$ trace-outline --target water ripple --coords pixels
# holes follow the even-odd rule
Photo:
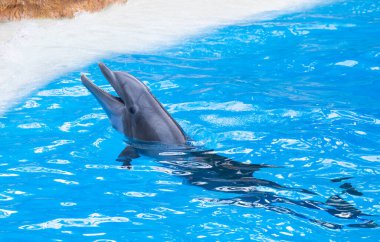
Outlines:
[[[159,180],[155,182],[156,184],[163,185],[182,185],[182,182],[168,181],[163,180]]]
[[[234,148],[226,150],[218,150],[217,154],[218,153],[223,154],[250,154],[253,150],[254,149],[239,147],[235,147],[237,148]]]
[[[136,217],[141,219],[148,220],[159,220],[164,219],[167,217],[165,216],[156,214],[146,213],[139,213],[141,214],[137,214]]]
[[[273,140],[272,144],[277,144],[281,146],[281,147],[285,149],[298,150],[306,150],[310,148],[311,146],[310,144],[304,141],[299,140],[295,139],[276,139],[274,140]]]
[[[156,171],[164,173],[171,175],[180,176],[187,176],[192,174],[193,173],[189,171],[185,171],[175,170],[167,168],[155,166],[154,166],[151,168],[155,171]]]
[[[152,210],[160,213],[164,213],[168,212],[173,214],[182,215],[180,214],[184,214],[186,213],[182,211],[178,211],[170,208],[162,207],[156,207],[158,208],[153,208]]]
[[[218,135],[218,140],[226,140],[245,141],[253,141],[262,140],[265,136],[260,135],[259,137],[256,133],[249,131],[228,131],[230,132],[226,132],[220,133]]]
[[[3,194],[0,193],[0,201],[9,201],[15,199],[13,197]]]
[[[19,176],[19,174],[9,173],[0,173],[0,177],[14,177]]]
[[[54,109],[58,109],[62,107],[58,104],[56,103],[54,103],[52,104],[48,107],[46,108],[49,110]]]
[[[26,101],[26,102],[23,107],[24,108],[30,109],[31,108],[36,108],[40,106],[41,105],[34,100],[30,100]]]
[[[164,81],[158,82],[159,86],[158,89],[160,90],[164,90],[178,88],[179,86],[171,81],[169,80]]]
[[[92,164],[86,164],[85,167],[87,169],[125,169],[119,165],[108,165]]]
[[[33,122],[35,123],[27,123],[18,125],[17,127],[23,129],[37,129],[41,128],[46,127],[46,124],[37,122]]]
[[[80,183],[75,181],[70,181],[62,179],[54,179],[54,181],[60,183],[68,185],[77,185]]]
[[[58,147],[63,145],[75,143],[75,141],[71,140],[56,140],[58,141],[53,141],[51,145],[50,145],[39,147],[34,148],[34,153],[42,153],[54,150]]]
[[[61,202],[60,205],[66,207],[75,206],[78,204],[74,202]]]
[[[27,195],[27,193],[23,191],[15,190],[8,190],[5,192],[9,194],[22,195]]]
[[[44,90],[37,93],[38,96],[51,96],[55,97],[60,96],[74,97],[87,96],[90,94],[84,86],[74,86],[72,87],[66,87],[58,89],[56,89]]]
[[[175,104],[171,104],[167,106],[167,108],[170,113],[174,113],[182,111],[189,111],[210,110],[215,110],[230,111],[235,112],[250,111],[254,110],[254,109],[253,105],[244,103],[239,101],[231,101],[222,103],[208,102],[200,101],[198,102],[191,102]]]
[[[158,194],[157,193],[153,193],[139,192],[129,191],[131,192],[127,192],[123,193],[123,195],[131,197],[136,197],[140,198],[145,197],[154,197]]]
[[[339,66],[352,67],[353,67],[358,64],[358,61],[352,60],[347,60],[343,61],[335,63],[335,65]]]
[[[106,223],[123,223],[130,222],[129,218],[123,217],[116,217],[106,216],[101,214],[93,213],[95,214],[90,214],[88,218],[59,218],[38,224],[20,226],[19,229],[33,230],[56,229],[60,229],[64,227],[97,227],[101,224]]]
[[[8,210],[2,209],[0,209],[0,218],[6,218],[12,215],[13,214],[17,213],[17,211]]]
[[[47,161],[47,163],[54,164],[58,164],[62,165],[66,164],[70,164],[70,161],[61,159],[55,159]]]
[[[202,115],[199,117],[203,120],[212,124],[224,127],[233,126],[238,126],[245,123],[242,118],[238,117],[221,117],[218,115]]]
[[[320,227],[316,218],[346,224],[369,218],[379,225],[380,207],[378,203],[379,186],[377,181],[380,173],[379,138],[380,122],[378,84],[380,50],[376,49],[378,40],[366,32],[379,24],[367,14],[357,13],[365,18],[357,22],[353,19],[356,14],[337,14],[341,7],[363,10],[353,1],[323,11],[319,9],[313,17],[306,11],[299,15],[290,15],[274,20],[230,26],[175,47],[152,53],[122,55],[106,61],[113,70],[126,70],[149,83],[149,87],[197,145],[201,144],[215,151],[194,157],[176,152],[162,152],[159,157],[142,157],[133,161],[132,169],[128,170],[115,160],[121,140],[112,129],[102,108],[81,84],[78,71],[63,76],[33,94],[36,98],[27,98],[0,118],[0,129],[3,136],[0,158],[0,180],[4,188],[0,192],[0,217],[4,219],[0,226],[6,239],[52,237],[58,240],[98,239],[131,240],[173,241],[180,237],[190,241],[198,239],[210,241],[221,240],[292,241],[340,239],[344,241],[365,239],[377,242],[376,229],[345,229],[332,232],[325,221]],[[354,219],[340,218],[312,208],[315,201],[324,204],[333,195],[340,195],[342,201],[369,215]],[[91,74],[96,83],[107,83],[95,64],[80,69]],[[243,164],[236,172],[219,165],[219,155]],[[345,30],[346,16],[359,27]],[[257,164],[273,164],[276,169],[262,167]],[[352,216],[338,210],[336,215],[342,217]],[[304,188],[318,195],[302,194]],[[316,221],[293,216],[294,212]],[[19,235],[14,232],[15,226],[20,227]],[[111,85],[101,85],[108,91]],[[338,42],[340,36],[349,36]],[[335,209],[326,205],[325,209]]]
[[[75,175],[72,173],[67,171],[56,169],[42,167],[36,166],[28,166],[24,167],[21,167],[11,168],[7,170],[13,171],[29,173],[49,173],[53,174],[70,175]]]
[[[254,186],[241,187],[235,186],[219,186],[221,187],[217,187],[214,189],[218,191],[229,192],[243,192],[247,193],[249,192],[256,191],[258,187]]]
[[[380,124],[378,120],[378,119],[368,115],[364,115],[353,111],[345,110],[340,110],[332,109],[334,110],[330,110],[328,114],[326,115],[327,119],[334,119],[350,121],[355,121],[359,123],[370,124]],[[325,117],[321,117],[322,119]]]
[[[321,160],[321,163],[325,166],[323,167],[332,166],[334,164],[335,164],[342,167],[353,169],[357,168],[357,165],[353,163],[346,161],[342,161],[326,158],[328,159],[325,159]]]
[[[103,138],[99,138],[94,142],[93,141],[92,145],[98,148],[100,148],[101,143],[106,140]]]
[[[97,236],[102,236],[107,234],[103,232],[101,233],[86,233],[82,235],[88,237]]]
[[[367,161],[374,162],[380,162],[380,155],[371,155],[367,156],[363,156],[359,157]]]
[[[101,113],[90,113],[92,114],[87,114],[74,121],[70,122],[64,122],[59,128],[61,131],[66,132],[70,132],[72,127],[87,127],[92,126],[95,124],[91,122],[84,122],[82,121],[93,120],[100,120],[107,119],[107,117],[105,114]]]
[[[166,161],[160,160],[159,162],[163,164],[173,165],[176,166],[188,168],[199,169],[207,169],[212,168],[212,166],[206,163],[188,160],[174,160]]]

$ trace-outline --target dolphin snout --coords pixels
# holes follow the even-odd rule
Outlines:
[[[99,63],[98,65],[102,72],[104,76],[108,79],[113,79],[115,78],[113,72],[103,63]]]
[[[113,75],[113,71],[110,70],[107,66],[100,62],[98,65],[104,76],[105,76],[112,86],[114,85],[112,84],[116,84],[116,79],[114,73]]]
[[[125,100],[126,102],[125,97],[126,96],[123,89],[123,86],[120,80],[116,77],[115,73],[108,68],[105,64],[101,63],[98,64],[98,65],[101,70],[101,71],[111,85],[114,89],[120,98],[122,98],[124,102]]]

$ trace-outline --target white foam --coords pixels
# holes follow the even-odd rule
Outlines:
[[[27,20],[0,24],[0,114],[14,104],[18,100],[32,91],[43,86],[55,77],[72,70],[77,70],[90,63],[114,53],[131,53],[152,51],[156,48],[166,47],[182,39],[199,33],[208,29],[254,17],[261,20],[264,14],[270,12],[272,17],[280,13],[308,8],[325,1],[319,0],[177,0],[129,0],[127,4],[112,6],[101,12],[93,14],[84,13],[77,16],[73,19],[63,20]]]

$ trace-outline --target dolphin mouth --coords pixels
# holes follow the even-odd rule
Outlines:
[[[104,63],[99,63],[98,65],[102,73],[113,88],[115,90],[119,97],[121,97],[121,98],[125,96],[125,94],[123,91],[122,85],[118,79],[115,75],[115,73],[108,68]]]
[[[123,88],[121,83],[115,75],[115,73],[111,70],[104,64],[103,63],[99,63],[98,65],[102,73],[118,95],[118,97],[110,94],[104,90],[97,86],[91,81],[90,81],[88,77],[82,74],[81,76],[81,80],[83,84],[97,99],[97,100],[101,102],[102,100],[109,99],[113,99],[125,104],[125,93],[123,92]]]
[[[81,75],[81,79],[82,83],[95,97],[100,103],[103,107],[105,109],[109,109],[108,105],[115,104],[119,106],[119,105],[123,105],[124,107],[124,102],[121,98],[114,96],[110,94],[93,83],[87,76],[83,75]]]
[[[113,71],[107,67],[104,63],[99,63],[98,65],[103,75],[116,92],[118,96],[114,96],[108,93],[97,86],[92,82],[84,75],[81,76],[81,80],[83,84],[96,98],[108,114],[112,111],[112,105],[116,106],[119,109],[121,109],[120,105],[123,105],[124,107],[129,106],[130,110],[129,109],[130,113],[134,113],[134,101],[130,97],[131,93],[127,92],[132,92],[129,87],[128,89],[129,83],[140,83],[144,86],[146,86],[133,76],[125,72]]]
[[[97,86],[84,75],[81,75],[81,80],[83,84],[95,97],[102,107],[106,113],[111,122],[112,126],[117,130],[122,133],[124,133],[123,122],[123,115],[126,109],[125,102],[122,98],[114,96]],[[114,75],[114,73],[110,70],[102,63],[99,66],[109,82],[119,96],[120,89],[119,86],[120,85],[118,79]]]

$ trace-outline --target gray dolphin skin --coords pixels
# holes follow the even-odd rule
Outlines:
[[[170,145],[184,145],[187,140],[186,136],[182,129],[151,93],[147,87],[141,82],[131,75],[125,72],[114,72],[107,68],[104,64],[100,63],[99,66],[103,74],[120,97],[115,97],[102,90],[93,84],[86,76],[82,75],[81,80],[88,90],[95,96],[106,112],[110,120],[113,127],[130,139],[134,139],[149,142],[157,142]]]
[[[154,157],[157,162],[169,168],[166,170],[185,179],[190,184],[208,190],[229,193],[240,194],[240,197],[224,199],[214,199],[208,202],[248,207],[263,208],[273,211],[292,215],[330,229],[340,229],[344,227],[350,227],[373,228],[378,226],[375,222],[362,217],[367,216],[337,195],[333,195],[325,202],[310,200],[295,200],[267,190],[281,190],[299,192],[310,197],[318,194],[304,189],[286,187],[269,180],[255,178],[253,173],[265,168],[276,168],[275,166],[260,164],[245,164],[214,153],[214,151],[192,146],[183,130],[142,82],[126,72],[112,71],[100,62],[99,66],[103,74],[116,92],[118,97],[112,95],[99,88],[85,76],[81,76],[82,83],[95,97],[101,105],[108,116],[113,127],[127,138],[128,145],[120,154],[117,160],[122,161],[124,167],[130,168],[132,160],[144,155]],[[357,219],[365,223],[355,224],[346,224],[332,223],[319,220],[294,211],[286,206],[286,204],[300,206],[305,208],[323,211],[328,213],[339,219]],[[340,186],[344,194],[356,196],[362,196],[361,192],[357,191],[349,182]],[[330,180],[334,183],[345,181],[353,177],[347,177]]]

